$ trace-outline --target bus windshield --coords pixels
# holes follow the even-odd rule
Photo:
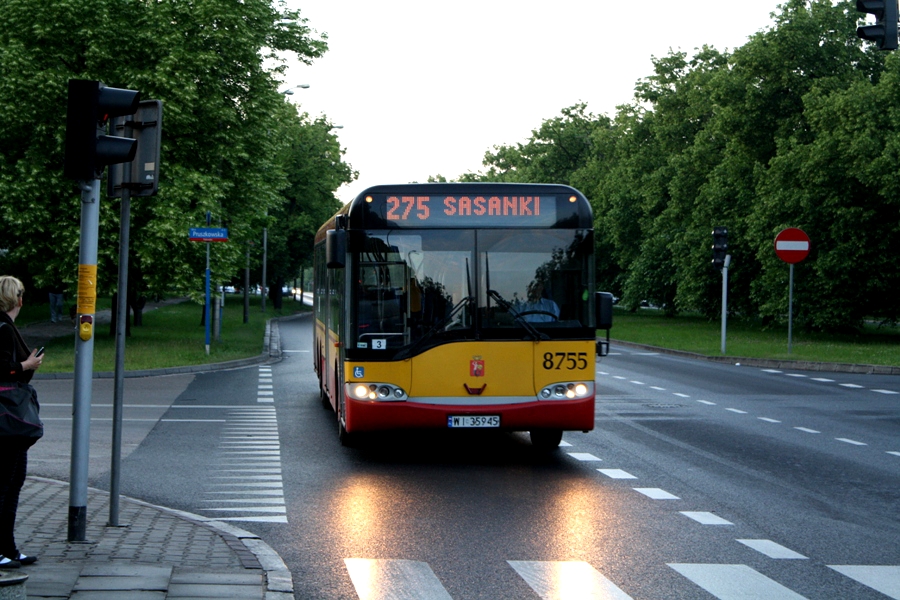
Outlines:
[[[368,230],[352,252],[358,260],[352,261],[354,288],[351,292],[349,350],[377,351],[387,359],[402,349],[406,355],[436,343],[466,339],[522,339],[539,331],[542,339],[582,335],[592,324],[588,289],[593,242],[588,231],[565,229],[504,229],[482,230],[460,229],[397,229],[393,230]]]

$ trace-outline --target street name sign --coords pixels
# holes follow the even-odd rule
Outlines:
[[[189,237],[190,241],[203,242],[228,242],[228,228],[190,228],[189,233]]]

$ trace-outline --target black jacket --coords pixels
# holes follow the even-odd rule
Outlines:
[[[29,383],[34,374],[33,370],[23,371],[21,362],[29,357],[31,352],[12,320],[6,312],[0,311],[0,381]]]

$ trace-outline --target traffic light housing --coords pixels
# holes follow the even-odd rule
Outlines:
[[[713,237],[713,243],[712,248],[713,256],[712,263],[714,268],[721,270],[724,266],[728,248],[728,232],[726,227],[715,227],[712,233]]]
[[[875,15],[876,24],[857,27],[857,34],[860,38],[876,42],[880,50],[894,50],[898,48],[898,0],[856,0],[856,6],[858,11]]]
[[[105,136],[105,126],[110,117],[135,114],[140,100],[140,91],[107,87],[99,81],[71,79],[68,83],[68,95],[64,176],[80,181],[88,181],[99,177],[105,165],[129,162],[134,158],[137,142],[130,138]]]

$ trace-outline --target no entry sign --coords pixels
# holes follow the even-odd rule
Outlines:
[[[797,228],[788,228],[781,231],[775,238],[775,251],[778,257],[783,261],[790,264],[795,264],[801,262],[808,256],[810,248],[810,240],[806,233]]]

